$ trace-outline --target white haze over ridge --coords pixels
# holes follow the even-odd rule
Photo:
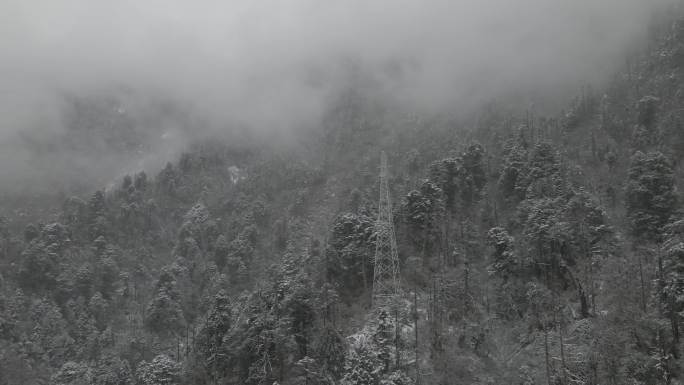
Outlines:
[[[158,132],[172,131],[177,123],[145,116],[145,104],[158,98],[189,107],[205,123],[168,133],[175,141],[159,139],[156,149],[165,154],[190,140],[236,124],[263,132],[294,133],[298,127],[315,125],[333,97],[350,83],[350,67],[368,76],[381,95],[387,95],[413,109],[427,111],[464,110],[504,92],[532,90],[542,95],[559,87],[577,87],[580,83],[601,81],[624,62],[624,51],[643,39],[654,8],[672,2],[668,0],[406,0],[330,0],[136,1],[62,0],[48,1],[4,0],[0,7],[0,186],[50,176],[54,178],[69,168],[91,169],[107,173],[133,166],[115,153],[79,154],[56,148],[47,157],[23,145],[64,132],[64,97],[96,95],[111,89],[125,89],[130,98],[124,112],[134,115],[138,130],[152,130],[154,125],[169,125]]]

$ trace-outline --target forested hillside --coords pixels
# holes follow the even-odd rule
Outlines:
[[[655,27],[649,45],[631,56],[607,87],[585,85],[561,115],[542,116],[533,109],[515,110],[494,102],[466,117],[412,112],[380,99],[361,82],[349,87],[326,113],[320,126],[282,146],[260,138],[198,141],[154,176],[143,171],[122,177],[113,187],[65,199],[60,207],[45,208],[32,197],[24,197],[27,210],[6,210],[0,222],[0,384],[118,385],[223,384],[389,385],[430,384],[684,384],[684,218],[681,211],[684,149],[684,19],[674,18]],[[377,309],[371,304],[381,150],[388,155],[390,192],[398,251],[400,292],[396,309]],[[87,124],[127,128],[127,119],[85,106],[97,116]],[[127,148],[133,145],[108,131],[111,140]]]

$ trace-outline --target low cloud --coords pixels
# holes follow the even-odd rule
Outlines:
[[[647,35],[647,28],[656,7],[668,5],[668,0],[427,0],[357,0],[335,1],[305,0],[245,0],[190,2],[151,0],[106,2],[86,0],[63,0],[38,3],[16,0],[0,3],[0,142],[0,185],[19,187],[63,181],[65,186],[86,177],[105,180],[133,168],[161,161],[192,140],[236,128],[294,136],[300,127],[315,126],[335,96],[361,75],[380,94],[411,109],[428,112],[465,111],[485,100],[512,92],[559,96],[583,83],[599,83],[623,63],[625,52],[639,45]],[[93,130],[78,131],[74,113],[99,110],[109,118],[92,122]],[[120,144],[118,134],[107,131],[106,122],[127,127],[139,143]]]

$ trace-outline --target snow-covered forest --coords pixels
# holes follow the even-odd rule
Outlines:
[[[370,385],[513,384],[517,385],[684,384],[684,223],[681,192],[684,182],[684,7],[677,4],[640,8],[628,1],[622,6],[645,13],[630,19],[617,1],[606,0],[605,5],[573,9],[594,12],[604,31],[581,32],[602,41],[601,49],[555,49],[556,60],[540,72],[529,49],[489,68],[509,72],[496,79],[471,78],[473,71],[439,72],[434,62],[391,61],[380,73],[367,69],[368,60],[345,60],[344,70],[306,72],[306,84],[336,84],[324,94],[296,93],[294,85],[269,76],[290,76],[286,66],[264,65],[256,72],[234,72],[252,80],[229,83],[241,90],[224,99],[217,77],[184,88],[183,98],[152,96],[122,83],[83,93],[59,86],[59,104],[47,101],[42,87],[13,93],[18,60],[21,33],[6,26],[9,64],[0,68],[12,91],[1,97],[0,163],[0,384],[117,385],[241,384],[256,385]],[[481,81],[483,89],[440,96],[452,82],[406,81],[422,63],[430,74]],[[642,22],[627,42],[610,38],[615,14],[619,20]],[[610,63],[610,73],[572,72],[561,63]],[[206,67],[172,71],[159,77],[165,84],[176,74],[191,80]],[[187,20],[222,20],[223,16],[177,13],[179,31]],[[493,10],[463,4],[485,21],[504,17]],[[286,50],[320,52],[325,37]],[[395,32],[402,14],[395,10],[383,19],[389,32]],[[583,39],[552,35],[549,44],[585,44]],[[529,64],[542,80],[523,70],[513,89],[514,67]],[[256,89],[275,87],[279,96],[245,92],[245,83]],[[549,23],[534,22],[533,34],[546,35]],[[59,115],[59,129],[35,128]],[[441,55],[439,60],[458,67],[458,55]],[[435,12],[424,12],[434,18],[447,6],[435,0]],[[317,13],[326,20],[352,13]],[[136,82],[158,76],[143,70]],[[73,84],[76,70],[59,78]],[[44,110],[23,110],[37,100]],[[103,58],[84,55],[96,67]],[[581,27],[567,23],[569,37]],[[46,74],[29,63],[26,72]],[[260,41],[251,29],[245,41]],[[536,0],[519,9],[541,6]],[[47,46],[32,42],[37,53]],[[125,59],[111,68],[127,67]],[[20,31],[37,27],[24,23]]]

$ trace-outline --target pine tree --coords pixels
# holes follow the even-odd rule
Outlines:
[[[380,359],[366,346],[362,345],[353,349],[348,356],[345,365],[345,372],[341,380],[341,385],[377,385],[383,365]]]
[[[138,365],[137,374],[141,385],[176,385],[180,384],[181,365],[166,355],[162,354],[157,356],[150,362],[142,362]]]
[[[200,331],[198,337],[197,345],[202,355],[207,371],[211,373],[215,379],[219,376],[219,371],[225,374],[225,360],[221,359],[221,351],[225,334],[230,330],[232,318],[231,311],[231,303],[225,291],[221,290],[214,297],[213,307],[210,311],[204,326]]]
[[[498,183],[499,193],[504,201],[515,202],[524,198],[524,190],[520,191],[517,187],[526,173],[526,169],[528,154],[526,146],[522,143],[515,141],[509,141],[506,145],[504,151],[504,157],[503,164]]]
[[[148,328],[156,333],[166,335],[179,332],[185,323],[183,313],[180,302],[180,293],[176,287],[177,283],[176,279],[171,268],[165,266],[162,271],[156,285],[154,297],[150,300],[147,306],[145,323]]]
[[[327,275],[339,285],[339,292],[343,299],[347,300],[361,295],[368,286],[372,277],[372,260],[374,228],[374,222],[372,218],[364,214],[344,213],[336,218],[332,226],[332,231],[326,252],[326,257],[329,262]]]
[[[91,385],[133,385],[133,377],[131,369],[128,362],[112,354],[105,354],[104,356],[97,360],[94,366],[91,370],[92,376]]]
[[[630,220],[632,233],[638,238],[649,241],[658,241],[661,236],[661,231],[675,210],[677,199],[674,182],[674,175],[671,163],[664,155],[659,152],[648,153],[636,152],[631,159],[631,163],[626,188],[626,203],[627,215]]]
[[[318,338],[314,349],[316,357],[320,357],[321,361],[322,371],[335,380],[340,378],[345,368],[345,356],[346,348],[342,335],[330,325],[323,330]]]
[[[435,251],[440,249],[442,238],[442,226],[446,213],[444,194],[441,188],[436,184],[426,180],[421,186],[419,191],[412,191],[407,194],[402,205],[402,210],[404,222],[408,225],[413,243],[418,248],[423,259],[423,263],[427,265],[427,263]]]
[[[677,343],[680,338],[680,324],[684,318],[684,220],[679,220],[667,226],[665,230],[666,237],[663,243],[664,255],[662,265],[661,282],[659,282],[660,300],[663,305],[665,315],[669,318],[674,339]]]
[[[86,363],[69,361],[63,364],[60,369],[53,374],[50,380],[53,385],[89,385],[93,383],[91,368]]]
[[[487,237],[488,242],[494,249],[492,255],[492,260],[490,266],[491,272],[502,279],[505,282],[517,273],[518,265],[517,259],[514,253],[514,238],[510,236],[506,230],[500,227],[496,227],[489,230]]]

